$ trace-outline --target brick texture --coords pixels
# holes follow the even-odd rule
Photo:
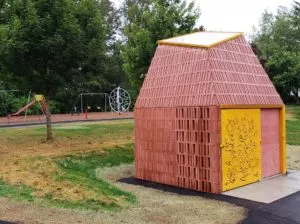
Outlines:
[[[160,45],[158,46],[136,103],[136,108],[145,107],[162,107],[206,106],[227,104],[284,104],[276,90],[247,41],[242,36],[235,39],[208,49],[192,48],[178,46]]]
[[[219,108],[215,106],[213,107],[193,107],[171,108],[155,108],[151,109],[139,108],[135,110],[135,161],[136,177],[140,179],[206,192],[221,193],[220,184],[220,157],[218,148],[219,142]]]
[[[134,113],[135,119],[135,159],[136,177],[145,180],[206,192],[221,193],[220,132],[220,105],[257,104],[283,104],[271,81],[243,36],[242,36],[210,48],[197,48],[178,46],[173,46],[160,44],[157,48],[137,100]]]

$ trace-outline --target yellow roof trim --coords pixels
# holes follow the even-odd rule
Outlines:
[[[189,44],[183,43],[169,42],[165,42],[157,41],[157,44],[164,45],[179,46],[187,47],[200,48],[210,48],[210,46],[206,45]]]
[[[183,43],[168,41],[170,40],[174,38],[174,37],[161,40],[157,41],[157,44],[166,45],[181,46],[185,47],[202,48],[211,48],[223,43],[224,43],[231,40],[243,35],[243,32],[218,32],[210,31],[205,33],[236,33],[236,35],[234,35],[225,39],[221,40],[209,45],[193,44]],[[205,32],[206,31],[199,31],[201,32],[197,32],[189,34],[182,35],[176,37],[181,37],[186,36],[193,35],[193,34]]]
[[[240,104],[242,105],[236,104],[238,105],[220,105],[220,108],[223,109],[279,109],[284,108],[284,104]]]

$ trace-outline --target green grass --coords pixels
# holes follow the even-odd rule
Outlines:
[[[136,197],[132,194],[121,190],[109,183],[103,179],[96,178],[96,169],[100,168],[116,166],[123,164],[128,164],[132,163],[134,159],[133,154],[133,144],[122,146],[117,147],[112,149],[107,149],[102,153],[92,152],[94,153],[83,153],[62,158],[56,160],[57,164],[63,169],[64,173],[63,175],[57,175],[56,180],[68,180],[76,184],[79,184],[98,193],[99,194],[111,199],[118,198],[123,198],[126,202],[133,203],[137,201]],[[78,205],[74,204],[75,207],[79,206],[88,209],[97,210],[101,208],[108,209],[116,209],[121,207],[118,204],[113,202],[108,204],[94,201],[86,201],[88,202],[83,202]]]
[[[35,202],[43,205],[55,207],[66,208],[90,210],[98,211],[99,210],[111,210],[116,211],[122,209],[122,207],[115,199],[122,200],[128,204],[133,204],[137,202],[136,197],[132,194],[121,190],[103,179],[96,178],[96,169],[100,168],[116,166],[123,164],[129,164],[133,162],[133,144],[121,146],[110,149],[105,149],[103,153],[96,152],[84,153],[73,155],[67,157],[57,158],[56,162],[63,171],[63,174],[56,174],[55,179],[59,181],[67,180],[91,190],[99,195],[105,196],[106,200],[105,201],[89,199],[90,200],[74,201],[58,200],[53,198],[52,194],[48,194],[43,198],[37,198],[31,195],[35,189],[31,189],[24,185],[16,186],[10,185],[1,180],[0,181],[0,197],[7,197],[22,201]],[[37,157],[34,159],[43,161],[44,157]]]
[[[75,125],[74,124],[73,129],[65,129],[63,128],[67,126],[65,125],[54,125],[53,131],[56,137],[57,136],[71,137],[84,136],[102,137],[106,136],[121,135],[129,132],[133,132],[133,128],[134,128],[132,120],[127,122],[121,123],[117,123],[113,125],[108,123],[88,124],[79,125]],[[35,134],[39,135],[45,133],[46,129],[45,127],[39,127],[34,129]],[[78,126],[81,128],[76,128],[76,126]]]
[[[134,126],[132,121],[128,121],[124,122],[117,123],[102,122],[94,124],[78,124],[72,125],[73,129],[64,129],[64,127],[69,127],[70,124],[59,125],[57,124],[53,125],[53,132],[55,139],[63,140],[66,139],[79,139],[87,138],[91,139],[94,138],[101,139],[99,138],[108,139],[117,139],[124,136],[132,135]],[[5,128],[1,128],[0,143],[4,142],[13,144],[16,143],[21,145],[23,142],[34,141],[40,141],[45,139],[46,135],[46,129],[43,125],[38,127]],[[80,128],[76,128],[78,125]]]
[[[300,145],[300,106],[298,105],[289,105],[291,106],[287,106],[287,112],[294,115],[295,120],[288,120],[286,121],[287,127],[287,144],[294,145]]]
[[[0,178],[0,197],[5,197],[12,198],[16,200],[24,201],[28,201],[30,202],[34,201],[34,197],[32,195],[33,190],[24,185],[17,186],[13,186],[6,183],[2,180]]]
[[[53,125],[53,130],[55,137],[55,141],[49,143],[56,147],[65,147],[65,145],[57,144],[55,142],[64,142],[64,139],[71,143],[75,141],[78,147],[83,148],[80,151],[84,152],[86,149],[90,150],[88,143],[98,143],[100,149],[102,143],[114,144],[116,141],[123,146],[107,149],[103,151],[75,154],[62,157],[51,158],[51,160],[57,163],[62,172],[57,172],[52,178],[57,181],[69,181],[80,188],[97,195],[97,200],[92,197],[86,197],[90,200],[76,201],[71,198],[67,201],[54,199],[55,192],[49,193],[44,198],[33,196],[35,190],[33,185],[31,189],[25,185],[17,186],[12,186],[0,180],[0,197],[9,197],[18,200],[23,200],[57,207],[70,208],[78,208],[92,210],[117,210],[123,207],[136,202],[137,200],[135,196],[116,187],[103,179],[96,179],[96,168],[116,166],[123,164],[129,164],[133,162],[133,144],[124,145],[131,141],[134,127],[133,122],[128,120],[116,122],[105,122],[90,124],[73,124]],[[46,129],[42,126],[37,127],[26,127],[10,129],[8,128],[1,129],[0,144],[7,148],[16,149],[22,151],[22,147],[32,147],[28,143],[37,147],[44,141]],[[50,160],[41,154],[34,157],[28,158],[24,157],[25,160],[32,160],[31,163],[40,161],[42,164],[44,159]],[[122,143],[123,139],[125,143]]]
[[[75,141],[78,147],[82,148],[82,152],[88,149],[89,143],[99,144],[99,150],[102,143],[114,144],[117,141],[124,146],[107,149],[103,151],[77,154],[61,157],[51,158],[52,161],[57,163],[62,172],[57,172],[53,177],[54,180],[63,182],[69,181],[75,186],[79,186],[83,191],[85,188],[87,194],[98,195],[97,199],[90,197],[86,200],[79,201],[72,198],[65,200],[57,200],[55,196],[55,192],[49,193],[44,197],[33,196],[34,186],[31,189],[25,185],[15,186],[10,185],[0,180],[0,197],[5,197],[57,207],[70,208],[77,208],[91,210],[118,210],[137,201],[135,196],[116,187],[103,179],[96,179],[96,168],[116,166],[123,164],[129,164],[133,162],[133,144],[123,145],[131,141],[134,126],[132,121],[124,121],[119,122],[105,122],[90,124],[81,124],[53,125],[53,130],[55,137],[55,141],[49,143],[56,147],[65,147],[65,145],[57,144],[55,142],[63,142],[66,140],[71,143]],[[36,127],[17,128],[11,129],[7,128],[1,129],[0,144],[7,148],[16,149],[21,152],[23,146],[32,147],[29,144],[39,147],[39,144],[44,141],[46,129],[42,126]],[[50,160],[41,154],[34,157],[28,158],[24,157],[29,163],[38,162],[42,164],[45,159]],[[125,143],[122,143],[123,139]]]

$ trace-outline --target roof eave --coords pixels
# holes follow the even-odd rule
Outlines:
[[[157,41],[157,44],[162,45],[166,45],[179,46],[195,48],[211,48],[221,44],[229,41],[241,36],[243,36],[243,33],[241,32],[222,40],[214,43],[210,45],[200,45],[196,44],[180,43],[176,42],[168,41],[170,39],[166,39]]]

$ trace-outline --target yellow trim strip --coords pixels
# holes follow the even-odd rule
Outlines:
[[[254,105],[256,104],[250,105],[246,105],[247,104],[243,105],[221,105],[220,108],[223,109],[264,109],[279,108],[279,109],[284,107],[284,105],[275,105],[277,104],[271,105]]]
[[[185,47],[196,48],[209,48],[209,46],[205,45],[189,44],[184,43],[170,42],[164,42],[158,41],[157,43],[160,45],[164,45],[179,46]]]
[[[280,170],[282,174],[286,174],[287,170],[286,163],[286,124],[285,111],[285,107],[284,105],[281,109],[280,116],[280,160],[281,164],[280,166]]]
[[[236,38],[243,35],[243,33],[241,32],[239,33],[237,33],[237,34],[222,40],[209,45],[194,44],[182,43],[175,42],[169,41],[175,37],[171,38],[170,38],[162,40],[157,41],[157,44],[167,45],[180,46],[186,47],[203,48],[210,48]],[[176,36],[179,37],[180,37],[192,35],[196,33],[201,33],[205,31],[200,31],[202,32],[197,32],[189,34],[187,34],[180,36]],[[227,33],[231,33],[231,32],[225,32]],[[211,33],[213,33],[212,31]]]

